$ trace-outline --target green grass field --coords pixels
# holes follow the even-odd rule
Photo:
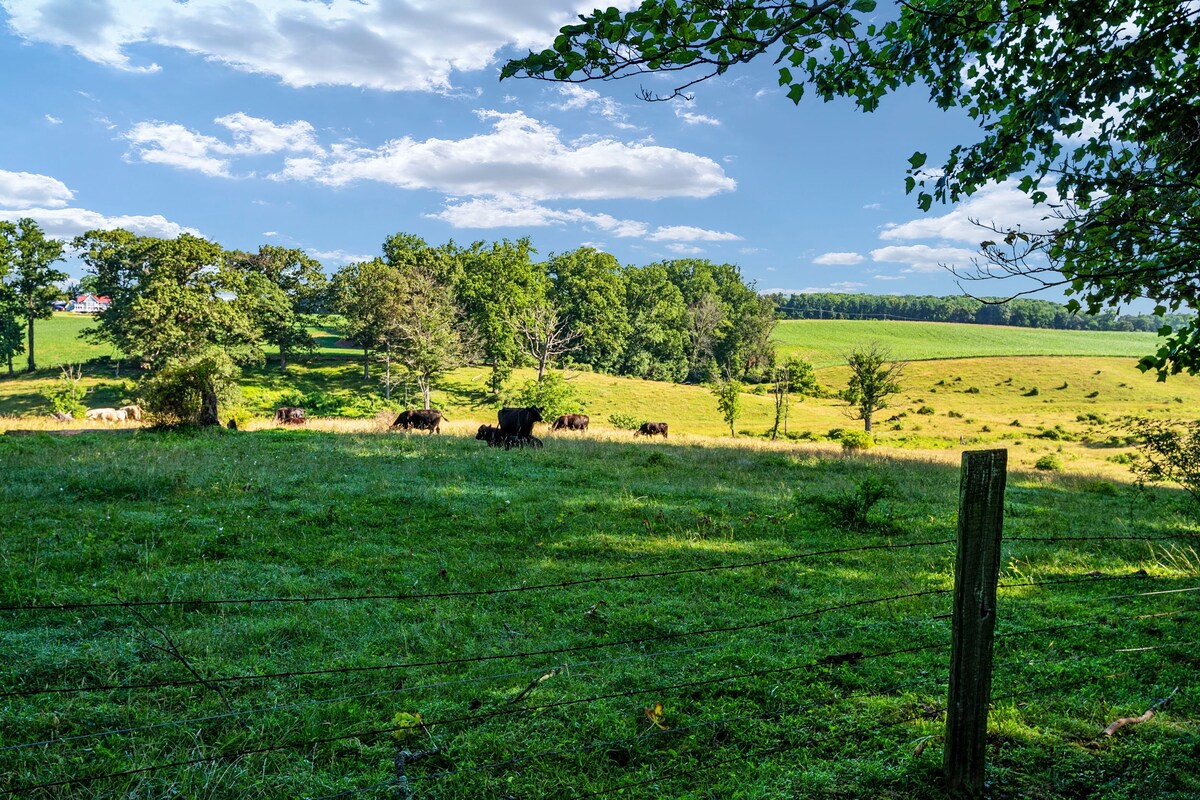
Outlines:
[[[397,752],[437,751],[404,768],[411,796],[423,798],[646,796],[681,798],[938,798],[947,650],[957,471],[939,463],[858,457],[809,446],[557,438],[540,451],[491,451],[468,437],[268,430],[256,432],[149,433],[0,437],[0,606],[168,599],[175,604],[0,612],[0,790],[35,797],[202,797],[207,798],[394,797]],[[1195,604],[1186,593],[1141,595],[1196,586],[1198,524],[1174,491],[1140,495],[1127,485],[1016,472],[1009,477],[1002,582],[1001,594],[989,745],[989,798],[1185,799],[1199,796],[1200,715],[1196,712]],[[1176,686],[1180,694],[1156,718],[1107,740],[1100,731],[1116,718],[1140,714]],[[303,603],[197,604],[185,599],[359,597]],[[1022,537],[1114,536],[1118,541],[1020,541]],[[417,593],[426,599],[371,599]]]
[[[868,342],[877,342],[899,360],[928,360],[1004,356],[1117,356],[1135,359],[1154,351],[1156,336],[1150,333],[1073,331],[946,323],[888,321],[830,320],[797,320],[780,322],[773,337],[780,355],[807,357],[818,367],[846,364],[846,356],[852,349]]]

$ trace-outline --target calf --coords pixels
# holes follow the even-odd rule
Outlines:
[[[664,439],[668,438],[668,424],[664,422],[644,422],[635,433],[635,436],[639,435],[652,436],[661,434]]]
[[[440,434],[440,423],[444,418],[441,411],[432,409],[416,409],[401,412],[391,427],[405,430],[418,429],[428,430],[431,435],[435,433]]]
[[[589,425],[590,419],[587,415],[581,414],[566,414],[557,418],[551,427],[552,431],[563,430],[561,429],[580,431],[586,431]]]

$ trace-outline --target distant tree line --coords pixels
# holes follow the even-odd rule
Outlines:
[[[1019,298],[1001,302],[995,298],[987,298],[988,302],[962,296],[877,295],[832,293],[792,294],[775,293],[767,296],[775,306],[779,317],[785,319],[891,319],[938,322],[951,322],[1071,330],[1136,331],[1156,332],[1165,325],[1179,327],[1195,317],[1189,314],[1140,315],[1119,315],[1110,309],[1093,315],[1075,313],[1064,305],[1044,300]]]

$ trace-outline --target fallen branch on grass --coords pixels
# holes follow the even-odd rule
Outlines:
[[[1146,722],[1152,718],[1158,710],[1170,703],[1178,691],[1177,686],[1168,696],[1155,702],[1146,712],[1139,716],[1135,717],[1126,717],[1118,719],[1106,727],[1103,732],[1105,737],[1110,737],[1123,727]]]

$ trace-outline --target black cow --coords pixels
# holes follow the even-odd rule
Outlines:
[[[668,436],[668,424],[664,422],[646,422],[641,425],[638,431],[635,432],[635,436],[639,435],[652,436],[661,434],[665,440]]]
[[[543,421],[541,408],[535,406],[523,408],[502,408],[498,413],[499,428],[505,436],[531,437],[534,424]]]
[[[418,409],[414,410],[406,410],[400,413],[391,427],[407,430],[416,429],[428,430],[431,435],[435,433],[440,434],[440,423],[444,418],[441,411],[434,409]]]
[[[306,420],[305,409],[297,407],[281,407],[276,410],[274,417],[275,422],[283,424],[304,424]]]
[[[589,416],[582,414],[568,414],[558,417],[552,425],[551,430],[555,431],[563,429],[569,430],[586,431],[590,421]]]
[[[489,447],[498,447],[503,445],[505,438],[498,427],[489,425],[480,425],[475,439],[487,442]]]

